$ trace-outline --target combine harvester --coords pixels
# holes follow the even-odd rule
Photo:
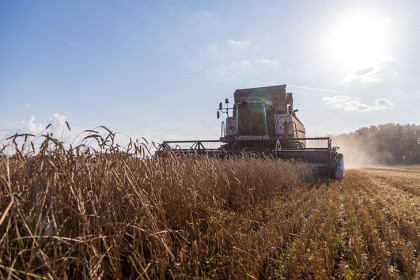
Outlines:
[[[286,93],[286,85],[244,89],[237,89],[234,94],[234,103],[231,107],[227,98],[225,102],[225,108],[221,102],[217,111],[217,117],[220,118],[220,112],[227,115],[226,122],[222,122],[222,134],[219,140],[171,141],[164,141],[161,146],[161,150],[171,150],[176,153],[187,154],[204,154],[221,157],[232,154],[251,153],[259,155],[269,155],[277,158],[302,160],[311,163],[320,177],[342,179],[344,175],[344,166],[343,155],[337,152],[338,147],[333,147],[329,137],[306,138],[306,132],[303,124],[296,115],[297,110],[293,108],[293,100],[292,93]]]

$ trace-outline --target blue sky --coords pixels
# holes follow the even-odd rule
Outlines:
[[[58,132],[66,119],[73,128],[68,140],[79,131],[104,125],[115,131],[121,131],[135,138],[143,136],[154,141],[204,138],[217,139],[220,135],[220,120],[215,119],[218,102],[227,97],[233,100],[234,89],[282,84],[290,85],[288,90],[293,93],[298,115],[305,125],[309,136],[321,136],[353,131],[361,127],[384,123],[419,124],[420,81],[418,77],[420,65],[420,32],[419,1],[132,1],[4,1],[0,2],[0,138],[19,132],[42,133],[45,126],[52,122]]]

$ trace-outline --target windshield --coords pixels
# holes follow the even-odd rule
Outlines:
[[[238,135],[260,135],[262,136],[267,134],[266,116],[265,107],[264,103],[250,102],[245,102],[247,103],[242,103],[238,105]]]

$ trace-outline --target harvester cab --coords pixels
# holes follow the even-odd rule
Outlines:
[[[305,138],[306,134],[305,128],[296,115],[297,110],[293,108],[293,98],[292,93],[286,93],[286,84],[279,86],[275,86],[262,88],[240,89],[235,91],[234,96],[234,104],[230,108],[226,98],[226,107],[223,108],[223,104],[219,103],[218,116],[220,116],[220,112],[227,114],[226,122],[222,122],[222,135],[220,139],[223,141],[237,140],[288,139],[294,139]],[[294,141],[281,141],[283,144],[283,148],[305,148],[305,140],[296,140]]]
[[[222,113],[226,115],[226,120],[222,122],[221,135],[219,140],[170,141],[162,142],[163,149],[170,149],[174,152],[184,154],[195,153],[223,157],[230,154],[251,153],[263,155],[269,155],[277,158],[302,160],[311,163],[319,177],[325,177],[341,179],[344,177],[344,165],[343,156],[337,152],[338,147],[333,147],[329,137],[307,138],[305,129],[303,124],[296,115],[297,110],[293,106],[293,98],[292,93],[286,93],[286,85],[243,89],[236,90],[234,94],[234,104],[230,104],[227,98],[224,103],[220,103],[217,112],[218,119]]]

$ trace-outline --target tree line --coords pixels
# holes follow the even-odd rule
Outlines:
[[[392,165],[407,164],[420,164],[420,125],[403,125],[390,123],[388,124],[382,124],[377,126],[363,127],[353,132],[332,137],[334,145],[343,145],[344,149],[350,154],[362,154],[370,157],[370,163],[377,164],[388,164]]]

